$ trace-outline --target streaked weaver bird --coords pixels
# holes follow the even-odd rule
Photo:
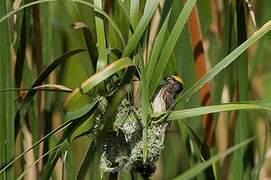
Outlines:
[[[143,149],[141,152],[131,156],[138,160],[133,163],[133,171],[140,173],[144,179],[149,179],[149,177],[153,175],[156,169],[156,163],[164,148],[164,142],[165,134],[166,130],[169,125],[168,121],[160,121],[162,122],[152,124],[152,122],[148,127],[148,142],[147,140],[148,153],[146,163],[143,163]],[[154,113],[162,113],[167,111],[174,107],[176,96],[182,91],[183,87],[183,82],[181,78],[177,76],[167,76],[164,78],[165,82],[157,88],[151,100],[152,109]],[[138,149],[142,148],[143,144],[143,140],[139,140],[141,141],[134,147],[139,147]]]
[[[176,97],[183,89],[183,81],[180,77],[176,76],[166,76],[165,78],[164,76],[165,83],[159,86],[156,90],[151,100],[151,102],[152,108],[154,113],[160,113],[165,112],[174,106]]]

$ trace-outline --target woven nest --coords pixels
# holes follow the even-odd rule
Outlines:
[[[107,132],[105,141],[101,145],[102,157],[101,155],[100,165],[99,165],[101,173],[110,172],[112,173],[124,170],[125,171],[132,170],[140,173],[146,177],[152,176],[156,169],[156,163],[164,148],[164,141],[166,129],[168,125],[168,122],[154,123],[150,123],[147,127],[147,157],[145,163],[143,163],[143,144],[142,135],[143,127],[141,119],[141,115],[140,110],[131,105],[125,98],[121,104],[118,108],[114,128],[115,131]]]

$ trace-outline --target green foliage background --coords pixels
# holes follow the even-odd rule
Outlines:
[[[190,0],[185,1],[175,0],[57,0],[1,0],[0,5],[0,179],[49,179],[100,179],[98,166],[100,155],[94,142],[95,136],[87,132],[91,128],[98,113],[96,96],[100,95],[109,98],[109,109],[103,130],[112,130],[117,108],[127,93],[135,95],[134,104],[142,109],[142,122],[145,128],[153,116],[149,103],[152,95],[163,76],[175,74],[181,76],[185,83],[183,92],[177,97],[175,109],[167,114],[172,124],[166,135],[164,151],[158,163],[158,168],[152,179],[262,179],[269,170],[267,153],[270,149],[269,134],[271,102],[270,65],[270,45],[271,15],[269,0],[256,1],[238,0],[208,0],[204,1]],[[197,4],[203,37],[203,41],[208,72],[200,80],[196,79],[196,70],[187,24],[187,20],[192,9]],[[214,112],[215,142],[211,145],[205,141],[202,116]],[[212,106],[200,106],[198,90],[207,82],[211,83]],[[128,172],[118,172],[119,179],[143,179],[140,175]],[[116,175],[108,174],[102,179],[116,179]],[[143,140],[146,144],[147,131],[143,128]],[[142,152],[147,156],[147,149],[145,145]],[[244,18],[239,14],[244,11]]]

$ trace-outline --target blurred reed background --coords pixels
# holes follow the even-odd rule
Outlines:
[[[95,135],[91,134],[93,122],[98,113],[95,99],[98,95],[109,97],[111,111],[106,112],[108,121],[114,121],[116,107],[127,94],[133,94],[135,105],[144,109],[142,113],[143,124],[147,125],[151,114],[149,101],[155,89],[164,75],[179,75],[184,81],[184,91],[177,98],[177,103],[168,120],[172,122],[165,139],[165,149],[159,160],[155,174],[149,179],[237,179],[271,179],[270,148],[270,129],[271,91],[271,34],[271,21],[270,0],[207,0],[203,1],[191,0],[40,0],[0,0],[0,7],[0,179],[77,179],[100,179],[99,164],[100,155],[95,144]],[[102,179],[143,179],[140,175],[128,172],[120,172],[116,175],[106,175]]]

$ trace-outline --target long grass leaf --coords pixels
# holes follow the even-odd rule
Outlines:
[[[264,102],[258,101],[260,102],[255,101],[251,101],[251,103],[250,104],[249,101],[245,103],[233,104],[225,104],[209,106],[193,108],[180,110],[176,111],[172,111],[168,118],[170,120],[175,120],[187,118],[197,116],[203,115],[211,113],[215,113],[222,112],[240,110],[264,110],[271,111],[271,106],[270,102]]]
[[[156,39],[154,43],[150,58],[148,62],[146,78],[148,87],[150,83],[150,82],[152,78],[151,78],[155,70],[160,53],[163,46],[163,44],[165,37],[168,26],[169,19],[171,12],[170,10],[161,28],[156,37]]]
[[[257,31],[243,43],[239,46],[233,51],[228,55],[220,62],[211,69],[210,68],[209,72],[205,75],[198,81],[192,86],[183,94],[178,97],[176,101],[177,102],[181,100],[183,100],[188,101],[191,96],[206,83],[210,81],[212,79],[220,72],[229,65],[236,60],[237,56],[238,57],[252,45],[255,43],[267,33],[271,30],[271,21],[269,21],[266,23]]]
[[[104,68],[107,64],[107,53],[106,44],[105,29],[104,22],[103,18],[97,15],[95,16],[96,30],[97,43],[98,51],[98,55],[99,53],[97,64],[97,71],[99,71]],[[100,0],[94,0],[94,5],[102,9],[102,1]]]
[[[138,43],[147,27],[157,7],[159,3],[159,0],[153,0],[151,1],[147,1],[145,6],[144,13],[140,21],[135,30],[135,31],[124,50],[122,57],[130,56],[133,51],[138,44]]]
[[[211,157],[210,159],[204,162],[200,163],[199,163],[195,165],[191,168],[179,176],[173,179],[176,180],[187,180],[192,178],[196,176],[201,172],[210,166],[214,163],[218,161],[222,158],[223,158],[228,155],[232,153],[250,143],[254,141],[257,137],[258,136],[255,136],[253,137],[243,141],[240,143],[236,145],[235,145],[224,152],[223,152]]]
[[[140,75],[141,79],[141,89],[142,97],[141,95],[142,112],[141,117],[142,115],[142,121],[143,127],[146,127],[143,130],[142,138],[143,140],[143,162],[145,163],[147,158],[148,148],[148,138],[147,140],[148,135],[147,133],[148,131],[147,127],[150,108],[149,97],[148,99],[149,94],[147,85],[146,80],[146,69],[144,66],[144,61],[142,55],[138,55],[137,57],[140,65],[141,73]],[[136,59],[135,61],[137,61]]]
[[[2,166],[0,170],[0,174],[2,173],[12,165],[19,159],[23,157],[23,156],[34,148],[38,146],[41,143],[53,135],[61,131],[66,129],[68,127],[73,123],[84,116],[89,116],[89,114],[86,115],[86,112],[85,114],[81,114],[81,116],[78,115],[74,116],[70,116],[67,121],[49,133],[35,143],[29,148],[15,158],[3,167]],[[96,106],[91,106],[92,108],[90,108],[88,112],[93,112],[93,109]],[[97,104],[97,100],[96,102],[92,102],[96,104]],[[70,129],[69,131],[71,132]]]
[[[152,95],[157,86],[160,79],[161,78],[164,71],[172,53],[179,38],[181,34],[185,24],[193,8],[197,1],[198,0],[187,0],[185,4],[173,28],[165,45],[159,59],[154,73],[152,77],[152,81],[150,87],[150,92]]]
[[[42,85],[42,84],[55,69],[56,68],[60,65],[66,62],[67,59],[76,54],[77,54],[87,50],[84,49],[75,49],[65,53],[57,58],[46,68],[43,71],[31,86],[32,89],[29,91],[21,104],[19,111],[20,111],[20,117],[23,117],[26,112],[31,104],[31,101],[37,91],[37,89],[33,89],[36,87]],[[18,121],[17,123],[19,123]]]
[[[92,142],[89,146],[89,147],[86,153],[82,162],[81,163],[80,167],[76,176],[76,179],[81,180],[83,180],[90,165],[90,164],[94,157],[96,149],[95,143]]]
[[[128,8],[127,10],[124,5],[121,1],[122,0],[117,0],[117,1],[121,8],[126,17],[131,25],[131,29],[133,33],[134,32],[135,26],[133,24],[128,12]]]
[[[248,100],[249,94],[249,86],[248,59],[248,55],[246,51],[238,57],[236,62],[234,65],[236,69],[238,76],[238,89],[239,101],[243,101]],[[245,178],[244,173],[245,169],[252,168],[250,164],[254,163],[250,161],[254,158],[245,157],[245,152],[247,149],[243,148],[238,150],[234,153],[233,158],[231,162],[231,167],[232,177],[237,179],[241,179]],[[237,29],[237,40],[239,45],[244,42],[247,38],[247,29],[246,22],[245,9],[244,2],[236,0],[235,3],[236,18],[237,22],[236,24],[237,26],[236,31]],[[237,144],[245,139],[249,138],[250,130],[250,125],[255,121],[249,121],[249,115],[245,112],[242,111],[238,113],[238,119],[236,125],[235,134],[235,138],[234,143]],[[247,159],[247,162],[243,162],[242,159]],[[231,178],[231,175],[228,177]],[[242,69],[242,71],[239,70]]]
[[[34,148],[37,147],[37,146],[48,138],[56,133],[61,131],[70,125],[74,120],[75,119],[72,119],[64,123],[57,128],[46,135],[38,141],[32,145],[29,149],[26,150],[16,157],[11,161],[3,167],[1,167],[0,171],[0,175],[2,173],[8,168],[12,165],[19,159],[21,158],[27,153]]]
[[[69,88],[62,85],[54,84],[45,84],[31,88],[14,88],[0,89],[0,92],[13,91],[26,91],[35,90],[46,91],[50,91],[67,92],[72,92],[72,89]],[[26,92],[24,93],[23,93],[16,99],[18,99],[26,95],[28,93]]]
[[[14,114],[14,102],[13,104],[14,96],[14,92],[4,92],[0,94],[0,125],[1,123],[0,132],[0,167],[1,167],[11,161],[14,156],[14,120],[13,122]],[[11,44],[9,22],[4,23],[0,24],[0,50],[1,48],[0,57],[0,88],[12,88],[14,85],[12,73]],[[0,174],[0,179],[14,179],[14,168],[6,169],[6,171],[2,174]],[[10,3],[6,0],[2,0],[0,3],[0,16],[6,13]]]
[[[123,46],[125,45],[125,42],[120,30],[119,29],[118,27],[111,17],[104,11],[98,7],[94,5],[91,3],[81,0],[65,0],[67,2],[74,2],[88,6],[95,9],[95,10],[101,14],[106,18],[108,19],[109,23],[111,23],[114,28],[119,36],[122,42]],[[12,11],[11,11],[2,17],[0,19],[0,23],[8,18],[19,11],[28,7],[34,6],[34,5],[43,3],[52,2],[64,2],[64,0],[39,0],[24,5]]]
[[[74,132],[75,134],[77,133],[76,131],[80,125],[90,118],[92,114],[96,112],[98,105],[97,101],[92,103],[95,104],[89,111],[78,118],[73,120],[71,124],[66,128],[61,138],[58,142],[57,144],[63,144],[63,146],[62,146],[51,154],[43,171],[42,170],[41,179],[49,179],[56,164],[59,158],[66,149],[67,151],[67,149],[70,144],[70,143],[76,135],[74,137]]]
[[[97,43],[94,35],[91,31],[91,30],[88,26],[81,22],[74,22],[73,24],[73,28],[76,29],[82,29],[84,36],[85,42],[88,49],[89,56],[91,60],[92,68],[92,72],[95,72],[96,66],[97,68],[98,51],[97,46],[96,48],[96,43]]]
[[[200,152],[201,159],[204,160],[208,160],[210,158],[210,154],[211,154],[210,150],[206,142],[198,135],[188,123],[184,121],[184,123],[186,126],[189,132],[193,138],[197,147]],[[215,173],[212,168],[208,167],[205,171],[205,173],[208,178],[208,179],[212,180],[216,179],[215,178],[214,172]]]
[[[139,0],[131,0],[130,5],[130,11],[131,25],[132,27],[136,27],[140,18],[140,14],[139,7],[140,9],[139,2],[140,4]]]
[[[29,10],[24,10],[23,14],[23,18],[21,27],[20,38],[20,42],[17,49],[16,56],[17,57],[15,67],[15,73],[14,71],[15,77],[15,82],[17,87],[20,87],[20,85],[22,78],[24,64],[25,58],[25,53],[27,37],[27,34],[29,26],[29,20],[30,18],[28,16],[30,12]]]
[[[63,106],[63,107],[65,111],[68,111],[72,108],[70,107],[74,107],[77,102],[93,88],[97,85],[102,82],[109,77],[119,71],[130,66],[134,66],[134,65],[130,59],[130,58],[125,57],[113,62],[105,68],[95,74],[83,82],[80,86],[81,87],[76,88],[72,93],[66,100]]]
[[[46,156],[53,151],[59,148],[62,144],[59,144],[57,145],[49,150],[49,151],[45,153],[35,161],[28,167],[26,167],[26,169],[15,179],[18,180],[23,179],[26,173],[31,169]]]

